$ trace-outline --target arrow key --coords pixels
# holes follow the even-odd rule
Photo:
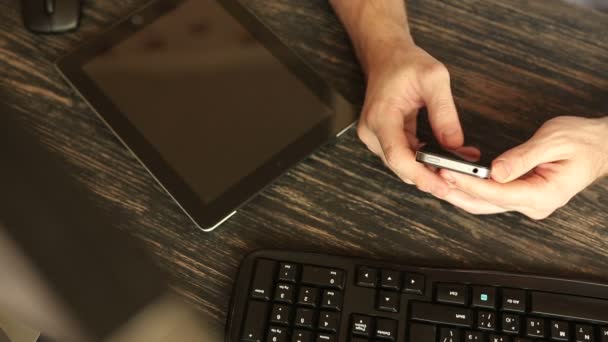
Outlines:
[[[395,290],[399,290],[401,287],[401,273],[397,271],[387,270],[382,270],[381,273],[381,287],[387,289]]]
[[[425,284],[425,279],[423,275],[412,273],[407,273],[405,279],[403,291],[405,292],[417,294],[422,295],[424,294]]]
[[[373,268],[363,266],[359,268],[357,275],[357,286],[368,287],[374,288],[377,284],[377,270]]]
[[[319,313],[318,328],[320,330],[332,332],[336,332],[338,327],[339,313],[327,311],[322,311]]]
[[[399,312],[400,294],[396,292],[386,291],[378,291],[377,304],[376,306],[377,310],[396,313]]]

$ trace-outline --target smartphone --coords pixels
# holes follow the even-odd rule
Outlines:
[[[485,179],[490,177],[490,169],[484,166],[475,164],[464,159],[455,153],[450,151],[426,148],[416,151],[416,159],[418,162],[437,167]]]

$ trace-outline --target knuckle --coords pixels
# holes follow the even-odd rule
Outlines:
[[[433,80],[442,81],[450,81],[450,75],[447,67],[443,63],[436,61],[437,62],[426,64],[423,70],[423,74],[427,77]]]

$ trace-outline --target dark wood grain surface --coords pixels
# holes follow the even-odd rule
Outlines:
[[[248,253],[259,248],[277,248],[330,253],[391,260],[404,264],[504,270],[608,280],[608,180],[599,181],[547,220],[536,222],[515,214],[475,217],[400,183],[357,139],[353,129],[337,142],[321,149],[271,186],[216,231],[209,234],[198,231],[171,200],[52,67],[54,60],[102,31],[146,1],[142,0],[86,1],[81,30],[67,35],[39,36],[26,32],[21,23],[18,0],[0,1],[0,99],[21,111],[23,123],[37,133],[52,152],[61,156],[73,174],[87,188],[101,210],[122,218],[119,228],[139,238],[169,276],[173,288],[202,311],[217,329],[223,329],[234,276],[241,259]],[[450,67],[455,94],[469,142],[481,146],[485,153],[496,154],[528,138],[547,118],[560,115],[601,116],[608,114],[608,16],[551,0],[409,0],[410,19],[417,42]],[[362,103],[365,84],[346,35],[325,0],[241,0],[303,57],[330,83],[354,102]]]

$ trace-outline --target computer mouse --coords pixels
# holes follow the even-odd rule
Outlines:
[[[76,29],[79,23],[81,11],[81,0],[22,0],[22,10],[25,26],[31,31],[39,33],[60,33]]]

